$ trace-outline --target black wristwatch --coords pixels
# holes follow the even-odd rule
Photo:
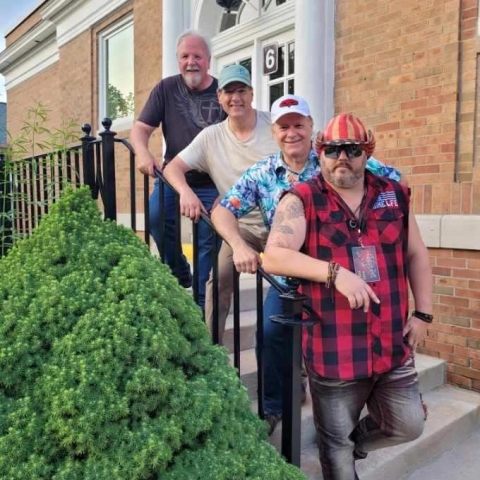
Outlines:
[[[412,316],[414,316],[419,319],[427,323],[432,323],[434,318],[434,316],[430,314],[424,313],[417,310],[415,310],[412,312]]]

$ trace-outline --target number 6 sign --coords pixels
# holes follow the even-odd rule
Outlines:
[[[266,45],[263,49],[263,75],[269,75],[277,72],[278,68],[278,43],[273,43],[269,45]]]

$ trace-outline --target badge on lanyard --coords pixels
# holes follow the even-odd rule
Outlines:
[[[375,246],[366,246],[364,247],[352,247],[352,253],[355,271],[356,274],[366,282],[376,282],[380,280],[380,278],[377,260]]]

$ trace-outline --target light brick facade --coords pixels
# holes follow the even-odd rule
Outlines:
[[[375,133],[377,141],[376,157],[397,167],[407,176],[412,190],[412,208],[417,215],[480,215],[480,138],[478,54],[480,43],[477,34],[478,0],[395,0],[380,2],[360,0],[336,0],[335,65],[335,112],[350,111],[360,116]],[[133,12],[135,55],[135,114],[139,113],[152,87],[161,77],[162,53],[162,0],[132,0],[61,47],[58,62],[9,90],[8,126],[13,135],[17,133],[32,99],[39,99],[51,109],[51,124],[57,126],[61,119],[72,118],[79,123],[91,122],[95,134],[98,130],[98,83],[97,34],[123,16]],[[480,392],[480,237],[477,250],[431,248],[430,252],[435,281],[435,319],[421,351],[448,360],[448,381]],[[119,145],[117,165],[119,210],[128,213],[128,160]],[[7,37],[8,46],[39,22],[38,9]],[[161,134],[158,130],[151,139],[152,151],[161,157]],[[137,177],[137,207],[142,212],[142,179]],[[128,132],[118,132],[127,137]]]
[[[337,6],[335,110],[351,111],[363,118],[374,131],[377,141],[376,156],[398,167],[407,177],[412,190],[412,208],[416,214],[480,214],[480,166],[474,156],[480,144],[476,144],[478,129],[474,121],[477,102],[477,0],[435,0],[431,1],[395,0],[383,3],[354,0],[339,0]],[[480,390],[480,251],[432,249],[430,253],[434,277],[435,321],[429,330],[422,352],[448,360],[448,381],[464,387]],[[457,10],[460,2],[464,10]]]

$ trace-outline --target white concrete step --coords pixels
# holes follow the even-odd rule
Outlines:
[[[363,480],[404,480],[417,469],[422,467],[444,452],[454,447],[469,437],[480,428],[480,394],[451,386],[446,385],[424,393],[424,400],[428,406],[429,415],[424,432],[420,438],[412,442],[394,447],[371,452],[366,460],[357,462],[358,475]],[[302,469],[310,480],[322,480],[321,470],[318,458],[318,451],[314,442],[302,449]],[[453,476],[452,479],[464,477]]]
[[[256,310],[240,311],[240,349],[242,352],[241,359],[244,355],[244,352],[254,348],[255,344],[255,340],[257,319],[257,315]],[[227,318],[224,339],[224,346],[231,352],[233,352],[234,346],[233,314],[230,314]],[[256,369],[256,362],[255,364],[255,371]]]
[[[416,367],[418,372],[420,391],[424,394],[444,385],[445,373],[445,361],[440,359],[420,354],[416,354]],[[256,412],[257,384],[257,366],[255,352],[254,348],[249,350],[242,351],[240,357],[240,373],[242,381],[247,388],[249,396],[253,400],[252,407]],[[310,396],[307,394],[307,402],[302,408],[301,440],[304,447],[307,447],[315,441],[315,428],[314,428]],[[271,437],[271,442],[280,449],[281,441],[281,422]],[[230,354],[230,360],[233,365],[233,354]]]
[[[240,312],[251,311],[255,311],[257,303],[256,300],[257,290],[256,279],[256,275],[250,274],[240,274]],[[269,283],[267,281],[263,280],[262,284],[263,288],[263,297],[264,299],[269,287]],[[230,315],[234,314],[233,313],[233,296],[232,299],[230,311]]]
[[[421,467],[404,480],[450,480],[454,479],[469,480],[478,480],[480,469],[480,428],[477,428],[474,434],[455,447],[443,453],[434,459],[428,464]]]

